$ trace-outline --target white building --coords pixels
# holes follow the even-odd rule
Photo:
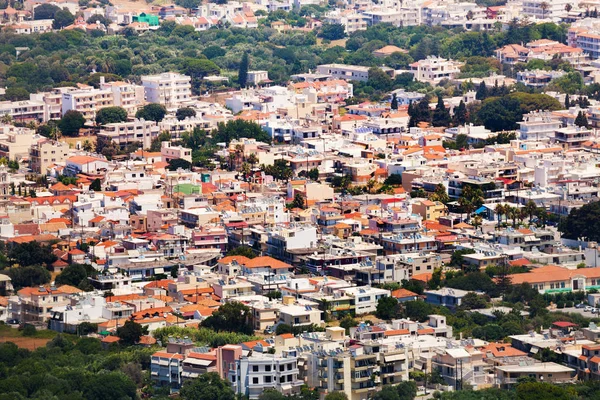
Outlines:
[[[97,89],[90,86],[81,89],[69,91],[62,94],[62,114],[64,115],[67,111],[72,110],[80,112],[87,121],[94,121],[97,113],[101,108],[110,107],[114,105],[113,91],[109,89]]]
[[[523,121],[517,122],[519,125],[519,138],[523,140],[546,140],[554,138],[555,132],[557,130],[561,127],[560,121],[552,118],[552,114],[550,112],[538,111],[534,111],[527,114],[523,115]]]
[[[276,355],[262,354],[254,351],[251,357],[243,357],[239,360],[235,362],[235,368],[230,368],[227,377],[232,384],[234,390],[237,394],[248,396],[249,399],[256,399],[267,389],[273,388],[285,395],[299,393],[300,387],[305,383],[298,378],[299,373],[297,357]]]
[[[369,76],[369,67],[352,65],[336,64],[325,64],[317,66],[317,74],[325,74],[330,75],[335,78],[341,79],[363,81],[367,81]]]
[[[191,77],[173,72],[162,73],[163,74],[142,76],[141,79],[145,94],[145,98],[148,103],[158,103],[170,107],[177,107],[183,103],[188,102],[191,98]]]
[[[362,287],[353,287],[340,289],[340,292],[350,297],[354,297],[355,311],[356,315],[366,314],[375,312],[379,299],[381,298],[390,296],[390,291],[388,290],[376,288],[368,286],[364,286]]]
[[[413,73],[415,80],[435,84],[439,83],[443,79],[454,79],[460,72],[461,63],[452,60],[448,60],[440,57],[431,56],[424,59],[410,64],[410,71]]]

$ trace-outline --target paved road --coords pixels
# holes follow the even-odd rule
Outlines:
[[[557,309],[552,311],[558,311],[568,313],[577,313],[587,318],[592,318],[597,317],[599,316],[588,311],[584,311],[584,308],[578,309],[574,307],[569,307],[571,308]]]

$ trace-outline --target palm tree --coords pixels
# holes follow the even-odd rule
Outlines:
[[[91,152],[93,151],[93,147],[92,143],[88,140],[86,139],[83,144],[82,147],[83,150],[87,152]]]
[[[371,193],[373,188],[375,185],[375,181],[372,179],[371,179],[367,182],[366,186],[369,194],[370,193]]]
[[[529,216],[529,223],[531,224],[533,217],[534,213],[536,212],[537,208],[536,204],[531,200],[529,200],[526,204],[524,208],[524,210]]]
[[[254,166],[259,161],[258,158],[255,153],[252,153],[248,156],[247,161],[251,166]]]
[[[547,2],[543,2],[538,6],[541,8],[542,12],[542,19],[546,18],[545,17],[545,11],[549,9],[549,4]]]
[[[505,206],[501,204],[497,204],[495,208],[495,212],[497,217],[498,223],[498,228],[500,228],[501,221],[502,217],[502,215],[506,213],[506,209],[508,206],[505,207]]]
[[[11,115],[9,114],[5,114],[0,118],[0,122],[7,125],[12,123],[13,121],[13,119]]]
[[[245,162],[243,163],[242,164],[240,170],[242,172],[244,180],[246,180],[246,178],[250,173],[251,169],[249,164]]]

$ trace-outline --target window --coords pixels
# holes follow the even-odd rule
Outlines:
[[[257,384],[259,383],[259,379],[258,377],[254,377],[253,380],[253,384]]]
[[[271,366],[270,365],[266,365],[265,367],[265,371],[268,372],[272,371],[271,370]]]
[[[259,367],[256,365],[255,365],[251,368],[253,368],[253,372],[257,372],[259,371]]]
[[[272,377],[270,376],[265,376],[264,378],[264,382],[267,383],[271,383],[272,381]]]

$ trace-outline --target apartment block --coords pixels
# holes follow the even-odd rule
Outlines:
[[[455,61],[433,56],[430,56],[425,59],[410,64],[410,72],[413,73],[415,80],[435,84],[439,83],[443,79],[454,79],[460,72],[461,63]]]
[[[90,86],[75,90],[73,90],[62,94],[62,114],[64,115],[67,111],[72,110],[80,112],[87,121],[94,121],[97,113],[101,108],[110,107],[114,105],[114,97],[112,91],[109,89],[97,89]]]
[[[142,76],[141,79],[145,94],[145,100],[149,103],[158,103],[167,107],[171,107],[175,108],[191,99],[191,78],[188,76],[172,72],[162,73],[163,74]]]
[[[69,147],[67,143],[48,140],[43,140],[31,146],[29,154],[30,156],[30,166],[34,172],[44,174],[51,165],[65,163],[67,158],[69,157],[70,151]]]
[[[104,125],[97,134],[98,137],[109,139],[114,143],[120,146],[126,146],[133,143],[140,143],[145,150],[150,147],[152,140],[159,136],[161,130],[158,124],[153,121],[146,121],[142,119],[135,119],[131,121],[112,123]]]

